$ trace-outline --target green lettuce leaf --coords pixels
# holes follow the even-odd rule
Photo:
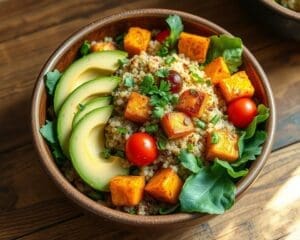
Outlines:
[[[235,200],[236,189],[235,185],[228,175],[226,171],[222,167],[218,166],[214,166],[209,168],[210,167],[201,168],[199,172],[188,177],[185,182],[179,198],[181,206],[181,210],[184,212],[196,212],[214,214],[221,214],[223,213],[232,206]]]
[[[243,50],[242,45],[242,41],[240,38],[236,37],[232,37],[224,35],[219,35],[221,36],[211,36],[211,41],[210,46],[207,57],[206,63],[209,63],[214,59],[221,56],[223,57],[231,73],[238,71],[238,67],[242,64],[242,54]]]

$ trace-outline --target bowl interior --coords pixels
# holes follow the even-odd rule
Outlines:
[[[199,221],[204,221],[210,216],[202,214],[191,214],[181,213],[163,216],[136,216],[117,211],[95,202],[81,193],[66,180],[56,165],[51,155],[49,148],[38,132],[39,128],[44,124],[47,116],[47,108],[48,100],[44,85],[44,76],[47,72],[56,68],[63,72],[74,60],[77,56],[80,47],[84,40],[100,40],[107,36],[114,37],[124,32],[131,26],[138,26],[150,29],[162,29],[166,28],[165,18],[171,14],[177,14],[182,17],[185,31],[205,36],[217,34],[229,34],[225,30],[206,20],[186,13],[176,11],[157,9],[145,9],[118,14],[95,22],[85,27],[74,34],[59,47],[50,58],[43,68],[38,78],[33,96],[32,109],[32,126],[34,141],[44,167],[46,171],[63,192],[73,201],[85,209],[97,215],[122,223],[134,225],[148,226],[163,225],[182,222],[189,220],[196,219]],[[248,73],[253,84],[256,90],[256,97],[263,103],[271,108],[271,115],[267,125],[267,129],[269,136],[264,146],[262,154],[258,158],[252,165],[249,174],[237,183],[237,197],[254,181],[265,162],[267,156],[270,150],[274,132],[275,124],[275,120],[274,116],[275,112],[274,103],[270,87],[267,78],[259,65],[255,59],[245,47],[244,49],[243,60],[243,64],[242,68]]]

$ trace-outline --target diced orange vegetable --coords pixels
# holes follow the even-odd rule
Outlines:
[[[231,102],[233,100],[243,97],[252,97],[254,93],[255,90],[245,71],[241,71],[234,74],[230,77],[225,79],[220,80],[219,85],[221,91],[224,97],[227,102]]]
[[[131,55],[141,54],[139,53],[142,51],[146,51],[147,48],[151,38],[151,33],[149,30],[137,27],[131,27],[126,35],[124,39],[124,49]]]
[[[167,169],[162,169],[157,172],[150,180],[147,184],[145,188],[145,191],[153,197],[158,200],[166,202],[171,204],[175,204],[178,200],[178,197],[182,187],[183,183],[179,176],[170,168],[165,168]]]
[[[139,204],[143,197],[143,193],[145,184],[145,177],[143,176],[118,176],[113,178],[110,182],[110,190],[112,199],[112,203],[116,206],[134,206]]]
[[[94,52],[109,50],[114,50],[116,49],[115,45],[111,42],[107,42],[101,41],[99,42],[97,42],[91,45],[91,51]]]
[[[237,160],[239,155],[238,152],[238,139],[237,135],[226,130],[216,130],[208,134],[207,139],[207,143],[206,150],[207,148],[206,156],[207,160],[213,160],[216,158],[230,162],[233,162]]]
[[[179,39],[178,46],[179,53],[181,53],[193,60],[197,61],[201,63],[205,62],[207,53],[209,47],[210,39],[206,37],[203,37],[198,35],[182,32],[180,35]]]
[[[224,79],[230,77],[230,72],[223,58],[224,57],[219,57],[215,59],[212,62],[205,66],[204,70],[206,74],[206,75],[210,77],[213,84],[216,85],[218,84],[221,79]]]
[[[145,122],[149,119],[150,115],[151,106],[149,104],[149,99],[148,97],[135,92],[132,92],[129,98],[124,114],[125,118],[134,122],[143,123]]]
[[[196,117],[201,117],[207,105],[208,101],[208,96],[207,94],[194,89],[188,89],[181,94],[179,98],[178,105],[177,103],[176,109],[189,115],[189,116]]]
[[[185,113],[179,112],[170,112],[165,114],[161,120],[161,124],[165,132],[169,139],[173,139],[183,137],[189,134],[194,131],[194,127],[192,121],[189,116],[188,117]]]

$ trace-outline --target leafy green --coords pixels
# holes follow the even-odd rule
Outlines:
[[[217,166],[212,167],[207,167],[201,168],[197,174],[193,174],[189,176],[185,182],[179,198],[181,206],[181,210],[184,212],[197,212],[213,214],[222,214],[233,205],[235,199],[236,189],[235,185],[228,175],[224,168]]]
[[[257,115],[249,125],[246,130],[246,134],[245,134],[244,138],[247,139],[251,138],[254,134],[256,130],[257,124],[261,123],[265,121],[269,118],[269,108],[262,104],[261,104],[259,105],[258,106],[258,113]]]
[[[61,149],[57,138],[56,131],[56,123],[48,120],[46,120],[46,124],[41,127],[40,129],[40,133],[49,144],[52,151],[54,157],[58,165],[62,165],[65,161],[66,159]]]
[[[164,114],[164,110],[163,108],[159,106],[155,106],[152,112],[152,116],[155,118],[160,119]]]
[[[155,76],[161,78],[166,78],[168,76],[169,72],[170,71],[166,68],[162,68],[160,69],[155,72]]]
[[[248,169],[240,170],[238,171],[233,168],[227,161],[223,161],[218,159],[215,159],[214,162],[225,169],[226,169],[227,173],[233,178],[237,178],[245,176],[248,174]]]
[[[168,55],[169,51],[174,47],[178,39],[180,34],[183,30],[183,25],[181,19],[178,15],[170,15],[166,20],[167,23],[170,29],[170,34],[162,44],[162,45],[157,54],[160,56],[164,56]]]
[[[121,68],[125,65],[129,63],[129,59],[127,58],[120,58],[122,59],[118,59],[119,68],[120,66]]]
[[[217,36],[215,35],[210,37],[211,41],[206,63],[209,63],[214,59],[221,56],[223,57],[231,73],[233,73],[237,71],[239,66],[242,64],[242,54],[243,50],[242,45],[242,41],[240,38],[223,35]]]
[[[85,40],[80,49],[80,54],[83,56],[85,56],[89,54],[90,52],[91,44],[86,40]]]
[[[128,132],[127,128],[123,127],[118,127],[117,129],[118,133],[121,133],[119,134],[124,135],[128,133]]]
[[[159,129],[158,124],[150,124],[145,126],[145,131],[148,133],[154,133],[158,131]]]
[[[167,139],[160,131],[157,139],[157,146],[159,150],[165,150],[167,142]]]
[[[171,65],[172,63],[176,61],[176,58],[173,56],[166,56],[165,60],[165,64],[167,65]]]
[[[124,85],[127,87],[133,87],[134,85],[134,80],[132,75],[130,74],[126,75],[125,74],[124,81]]]
[[[124,48],[123,45],[125,33],[123,33],[121,34],[116,36],[115,41],[117,45],[118,49],[123,49]]]
[[[159,208],[159,214],[162,215],[166,215],[174,212],[179,208],[179,204],[176,204],[176,205],[165,207],[163,207]]]
[[[56,69],[53,71],[49,71],[46,75],[45,80],[45,84],[49,95],[52,96],[53,96],[55,88],[62,74]]]
[[[185,149],[183,150],[181,150],[179,156],[178,155],[178,160],[179,160],[182,166],[194,173],[198,173],[200,170],[201,169],[198,164],[198,159],[191,153],[190,153]]]

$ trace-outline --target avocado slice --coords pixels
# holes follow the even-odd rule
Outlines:
[[[122,175],[128,175],[130,169],[122,167],[122,159],[118,157],[113,157],[106,159],[101,157],[101,153],[104,149],[104,128],[113,110],[113,106],[110,105],[96,109],[84,116],[75,127],[71,135],[70,142],[70,154],[72,163],[79,176],[88,184],[95,189],[103,191],[108,191],[108,184],[112,177]]]
[[[72,128],[74,128],[77,123],[88,113],[95,109],[105,106],[109,105],[112,98],[111,96],[107,96],[105,97],[99,97],[91,100],[87,102],[82,107],[84,108],[80,110],[75,114],[72,124]]]
[[[99,77],[99,78],[87,82],[80,86],[71,93],[65,101],[62,106],[58,114],[57,121],[57,134],[59,142],[63,151],[66,156],[69,156],[69,150],[68,152],[69,144],[69,140],[72,129],[72,124],[74,116],[79,109],[79,104],[84,104],[86,101],[96,97],[108,95],[116,88],[121,78],[115,77]]]
[[[117,70],[118,66],[119,66],[118,61],[123,58],[127,57],[127,53],[123,51],[115,50],[111,51],[104,51],[92,53],[75,61],[66,69],[58,83],[55,90],[54,99],[54,109],[57,114],[62,105],[65,100],[72,91],[82,84],[97,77],[110,75],[112,73]]]

